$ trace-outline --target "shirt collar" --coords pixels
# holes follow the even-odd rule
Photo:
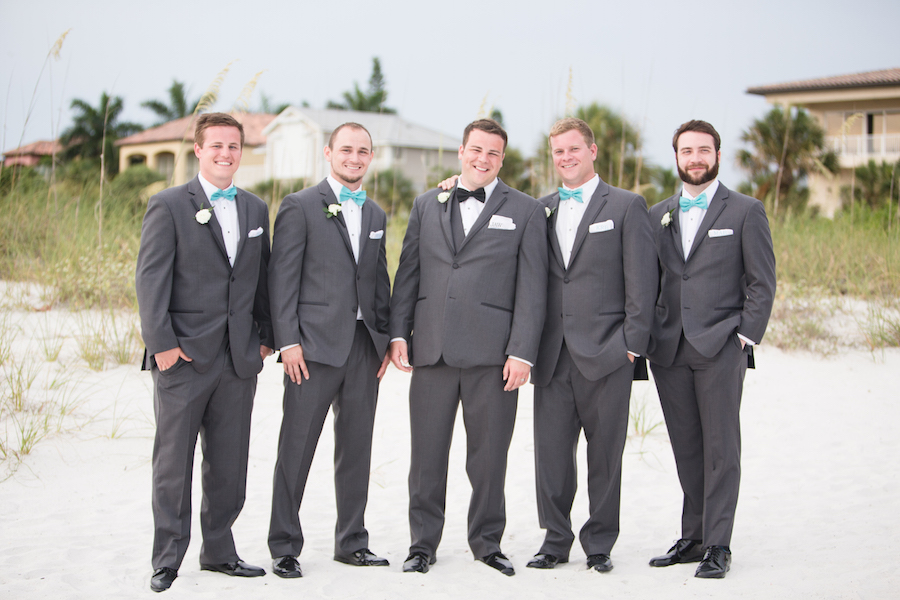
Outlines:
[[[325,177],[327,182],[331,188],[338,203],[341,203],[340,196],[342,190],[345,186],[337,180],[330,174]]]
[[[582,200],[586,203],[590,200],[598,188],[600,179],[596,172],[592,178],[577,188],[570,188],[564,184],[561,186],[565,189],[574,191],[578,189],[582,190]]]
[[[198,178],[202,188],[207,197],[207,198],[212,203],[212,195],[220,189],[216,186],[204,178],[202,174],[198,174]],[[222,190],[223,191],[230,188],[234,185],[233,180],[232,180],[231,184]]]
[[[498,186],[499,179],[495,178],[492,182],[484,186],[485,194],[485,203],[489,200],[494,190]],[[458,187],[463,190],[472,191],[465,187],[458,183]]]
[[[704,189],[702,193],[706,194],[707,203],[711,202],[716,193],[718,189],[719,185],[718,179],[716,178]],[[692,200],[695,198],[692,196],[682,187],[681,195]]]

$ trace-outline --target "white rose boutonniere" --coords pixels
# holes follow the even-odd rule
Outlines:
[[[200,224],[204,225],[208,223],[211,219],[212,213],[212,207],[208,208],[201,208],[195,215],[195,220]]]
[[[439,193],[437,197],[438,202],[442,204],[446,203],[447,201],[450,197],[450,192],[446,191]]]
[[[545,214],[548,219],[550,218],[555,210],[556,209],[552,209],[549,207],[545,207]]]
[[[327,218],[331,218],[337,215],[341,212],[342,208],[340,204],[331,204],[326,207],[323,207],[323,211],[325,212]]]
[[[667,227],[671,224],[672,220],[672,215],[675,209],[673,209],[663,214],[661,220],[661,224],[663,227]]]

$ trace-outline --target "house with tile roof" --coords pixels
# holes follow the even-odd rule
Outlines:
[[[120,172],[131,166],[143,164],[162,173],[174,186],[189,182],[199,171],[199,163],[193,151],[194,120],[196,116],[192,115],[171,121],[118,140]],[[240,168],[235,175],[235,185],[245,188],[251,187],[265,179],[266,136],[262,132],[277,116],[270,114],[244,113],[233,113],[234,117],[243,124],[245,139]]]
[[[810,176],[810,204],[819,206],[830,217],[841,206],[840,187],[852,185],[854,169],[871,161],[893,163],[900,160],[900,67],[882,70],[751,87],[746,92],[763,96],[772,105],[803,107],[818,120],[825,132],[827,146],[839,155],[840,174],[832,179],[818,174]]]
[[[3,152],[3,160],[4,166],[9,167],[16,165],[20,165],[28,167],[37,167],[43,158],[58,154],[62,151],[62,146],[56,141],[43,141],[38,141],[13,149]]]
[[[361,123],[372,134],[374,155],[367,177],[388,169],[397,169],[413,183],[414,190],[419,193],[425,190],[427,178],[436,170],[459,169],[457,152],[461,143],[460,139],[408,121],[397,115],[334,109],[316,109],[292,106],[287,108],[268,124],[263,133],[266,137],[265,178],[279,180],[303,180],[307,186],[318,182],[328,174],[329,166],[322,155],[333,129],[346,122]]]

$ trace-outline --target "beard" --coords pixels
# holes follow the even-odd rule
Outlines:
[[[697,175],[692,175],[681,169],[680,165],[677,165],[678,174],[682,181],[694,185],[701,185],[710,182],[718,176],[719,164],[717,158],[712,167],[708,167],[704,173]]]

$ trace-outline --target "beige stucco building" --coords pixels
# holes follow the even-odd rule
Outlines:
[[[775,105],[803,107],[818,120],[825,131],[827,146],[838,154],[841,169],[837,177],[831,178],[820,175],[809,176],[810,204],[819,206],[825,215],[832,216],[841,206],[840,189],[851,184],[853,169],[870,161],[894,163],[900,158],[900,68],[890,69],[748,88],[747,92],[764,96],[768,102]]]
[[[194,116],[188,116],[146,130],[119,140],[115,143],[119,146],[119,168],[120,172],[134,165],[143,164],[162,173],[174,185],[180,185],[192,179],[199,171],[199,163],[193,151]],[[266,138],[262,131],[275,118],[275,114],[233,113],[234,117],[243,124],[245,139],[240,167],[235,175],[235,185],[246,188],[265,180]]]

